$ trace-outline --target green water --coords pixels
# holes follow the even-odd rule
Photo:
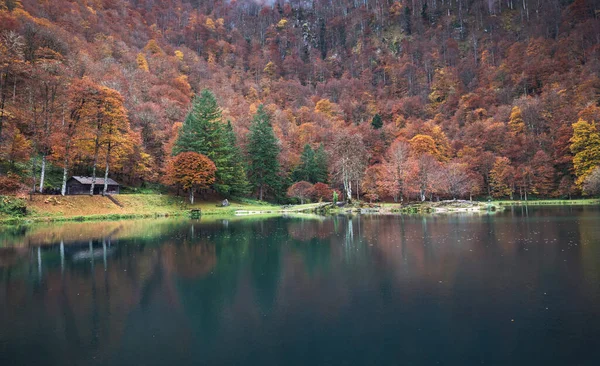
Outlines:
[[[67,223],[0,229],[0,365],[492,365],[600,365],[600,209],[592,206],[578,207],[520,207],[489,215],[460,214],[427,216],[281,217],[184,220],[151,220],[93,223]]]

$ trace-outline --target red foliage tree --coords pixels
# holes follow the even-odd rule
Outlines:
[[[310,199],[313,194],[313,185],[310,183],[305,181],[301,181],[294,184],[288,188],[287,192],[287,196],[292,198],[296,198],[300,200],[303,205],[306,200]]]
[[[320,182],[315,184],[314,185],[312,189],[312,196],[311,198],[316,201],[329,201],[333,199],[333,189],[328,185]]]

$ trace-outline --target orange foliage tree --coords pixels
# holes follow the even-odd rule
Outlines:
[[[179,154],[170,160],[167,166],[165,183],[172,185],[188,190],[190,203],[194,204],[194,194],[196,190],[209,188],[215,181],[216,166],[209,158],[201,154],[193,152],[184,152]]]

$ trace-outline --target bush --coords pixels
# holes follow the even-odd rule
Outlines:
[[[7,194],[13,194],[18,191],[21,187],[21,184],[18,176],[11,174],[10,174],[6,176],[0,176],[0,194],[6,195]]]
[[[4,196],[0,196],[0,213],[8,215],[13,216],[19,217],[27,215],[27,210],[26,206],[25,201],[21,199]]]
[[[313,187],[312,194],[312,198],[316,201],[328,201],[333,200],[333,191],[327,184],[321,183],[316,183]]]

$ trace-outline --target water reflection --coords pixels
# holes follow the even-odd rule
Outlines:
[[[555,364],[587,364],[600,334],[600,211],[596,208],[513,209],[498,215],[283,217],[235,220],[156,220],[30,226],[0,232],[0,360],[5,364],[25,363],[56,364],[195,364],[199,360],[207,364],[280,363],[395,364],[403,360],[413,364],[481,362],[503,364],[525,360]]]

